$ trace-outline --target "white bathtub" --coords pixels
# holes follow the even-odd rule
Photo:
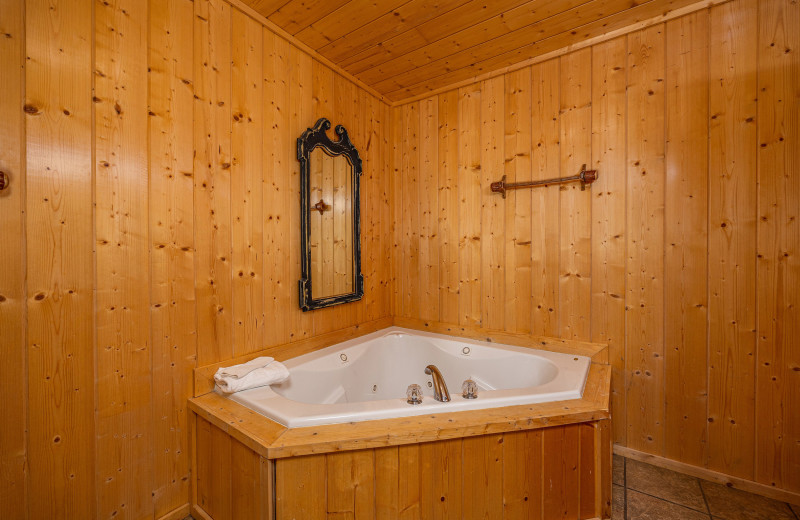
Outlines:
[[[581,398],[590,363],[589,357],[562,354],[392,327],[286,361],[291,375],[289,380],[279,385],[257,388],[233,394],[230,398],[288,427],[299,427],[479,409]],[[433,399],[432,378],[423,371],[428,364],[435,364],[444,376],[452,401],[444,403]],[[406,389],[413,382],[423,387],[424,398],[421,404],[411,405],[406,402]],[[479,384],[478,399],[464,399],[461,394],[462,382],[469,377]]]

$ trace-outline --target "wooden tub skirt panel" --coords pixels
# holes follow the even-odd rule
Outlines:
[[[610,477],[611,449],[608,420],[394,446],[290,457],[271,460],[260,455],[205,419],[197,417],[196,430],[196,517],[216,520],[239,519],[313,520],[318,519],[431,519],[435,518],[560,519],[610,518]]]
[[[611,371],[607,364],[591,364],[582,399],[299,428],[288,428],[213,392],[190,399],[193,476],[192,513],[195,518],[206,520],[331,520],[475,518],[540,520],[610,518],[611,494],[611,447],[609,401]]]

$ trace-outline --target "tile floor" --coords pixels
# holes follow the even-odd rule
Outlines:
[[[613,510],[612,520],[800,520],[800,506],[788,504],[713,483],[630,459],[614,455],[613,466]]]

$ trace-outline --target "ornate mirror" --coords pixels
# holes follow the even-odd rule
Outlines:
[[[332,124],[325,118],[320,118],[312,128],[308,128],[297,141],[297,155],[301,168],[300,180],[302,277],[299,283],[299,302],[302,310],[307,311],[362,299],[364,289],[360,252],[360,208],[359,182],[362,171],[362,163],[357,150],[350,141],[346,129],[340,124],[334,129],[339,140],[333,141],[326,135]]]

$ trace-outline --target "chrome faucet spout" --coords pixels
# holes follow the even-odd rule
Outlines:
[[[428,365],[425,369],[425,373],[432,376],[434,392],[434,399],[441,402],[447,402],[451,400],[447,386],[441,373],[435,365]]]

